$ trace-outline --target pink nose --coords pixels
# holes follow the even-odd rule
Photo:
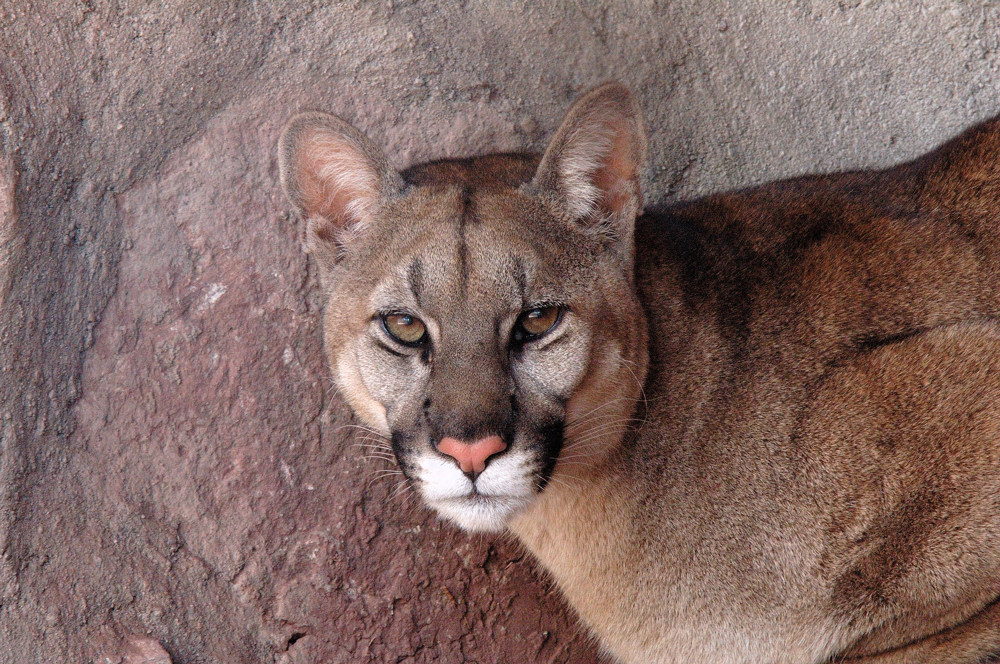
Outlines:
[[[451,437],[445,437],[437,445],[437,450],[455,459],[463,472],[481,473],[485,468],[487,459],[491,456],[505,450],[507,446],[499,436],[494,435],[483,438],[471,443],[467,443]]]

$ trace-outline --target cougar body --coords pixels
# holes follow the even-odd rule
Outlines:
[[[589,93],[573,107],[544,156],[504,155],[430,163],[397,174],[367,138],[339,119],[318,113],[296,116],[281,139],[280,162],[284,189],[307,221],[307,247],[319,264],[326,296],[325,339],[337,385],[361,419],[385,435],[403,470],[438,514],[469,530],[511,529],[547,570],[605,649],[621,662],[667,663],[978,662],[1000,651],[1000,184],[1000,120],[986,122],[920,159],[888,170],[800,178],[642,214],[638,180],[646,145],[640,114],[627,90],[612,83]]]

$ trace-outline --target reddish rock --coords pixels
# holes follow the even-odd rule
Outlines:
[[[110,664],[155,664],[172,664],[170,656],[157,641],[146,637],[138,636],[132,636],[124,642],[122,656],[116,660],[111,657],[105,656],[104,661]]]

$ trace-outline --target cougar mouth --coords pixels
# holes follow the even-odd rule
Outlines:
[[[530,446],[516,445],[514,449],[492,458],[483,471],[473,477],[463,472],[454,461],[429,448],[409,453],[399,464],[416,487],[427,505],[436,511],[440,516],[466,530],[482,532],[503,530],[510,518],[526,507],[548,484],[561,444],[561,426],[544,431],[540,443]],[[554,439],[556,431],[560,435]]]

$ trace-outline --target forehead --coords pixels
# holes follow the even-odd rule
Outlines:
[[[456,308],[497,309],[516,309],[559,298],[555,288],[561,280],[559,243],[566,244],[567,231],[545,213],[540,204],[514,190],[476,191],[461,187],[432,187],[413,192],[398,204],[377,232],[386,251],[383,262],[387,268],[380,294],[388,300],[411,300],[416,309],[453,312]]]

